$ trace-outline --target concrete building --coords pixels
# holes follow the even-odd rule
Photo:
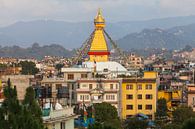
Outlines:
[[[63,108],[54,110],[50,110],[48,111],[47,109],[43,110],[43,118],[42,116],[44,126],[48,128],[46,129],[74,129],[74,118],[75,118],[78,116],[73,113],[73,108],[71,107],[65,107],[67,108]]]
[[[35,77],[32,75],[5,75],[1,77],[2,81],[2,85],[5,86],[6,86],[7,80],[10,78],[11,83],[13,87],[16,87],[17,91],[17,95],[19,100],[23,100],[25,96],[26,90],[29,86],[31,86],[30,78],[31,79]]]
[[[64,75],[64,79],[67,86],[69,88],[70,96],[69,100],[72,101],[69,103],[73,104],[76,104],[77,100],[76,99],[76,90],[77,86],[76,83],[78,79],[83,79],[92,78],[92,74],[91,69],[83,67],[74,67],[72,68],[62,68],[62,70],[61,70]]]
[[[188,85],[187,92],[187,102],[188,106],[192,107],[194,112],[195,110],[195,84],[190,84],[192,85]]]
[[[129,57],[128,58],[130,62],[130,66],[137,69],[145,67],[144,66],[144,62],[143,58],[139,56],[134,54],[135,53],[131,53]]]
[[[122,81],[122,90],[121,92],[122,96],[121,101],[122,105],[121,110],[121,118],[124,119],[128,118],[139,113],[142,113],[146,115],[151,119],[154,119],[156,110],[157,96],[157,88],[158,84],[157,73],[152,71],[145,71],[144,73],[144,77],[140,78],[124,78]]]
[[[54,78],[46,78],[44,77],[41,81],[41,86],[46,88],[47,89],[51,89],[51,97],[44,100],[47,102],[51,102],[51,100],[53,104],[54,103],[58,102],[62,105],[66,105],[70,103],[69,99],[68,101],[69,95],[69,89],[66,82],[64,78],[52,77]]]
[[[77,80],[77,86],[78,86],[76,90],[77,94],[77,103],[82,104],[83,102],[87,105],[89,105],[95,103],[99,103],[106,102],[111,104],[117,108],[117,110],[119,106],[120,107],[119,103],[120,99],[120,94],[119,94],[121,83],[120,79],[115,78],[111,79],[95,78],[91,78],[93,79],[81,79]]]

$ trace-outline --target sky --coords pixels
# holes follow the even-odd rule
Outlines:
[[[182,16],[195,15],[195,0],[0,0],[0,26],[6,26],[14,23],[20,21],[43,20],[60,20],[72,22],[89,21],[93,20],[93,19],[96,14],[98,8],[102,8],[103,14],[108,22],[129,21],[144,20],[160,18],[169,17]]]

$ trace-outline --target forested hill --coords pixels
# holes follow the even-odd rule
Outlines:
[[[54,44],[50,45],[47,45],[41,46],[37,43],[34,43],[31,47],[25,48],[23,48],[18,46],[0,47],[0,57],[7,57],[28,58],[35,58],[40,59],[44,57],[45,56],[58,56],[69,57],[73,55],[73,50],[69,50],[59,45]]]

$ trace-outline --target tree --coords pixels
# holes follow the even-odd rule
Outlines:
[[[61,68],[65,67],[64,66],[64,64],[58,63],[60,64],[56,64],[55,69],[59,70],[58,71],[59,76],[61,73]]]
[[[21,61],[19,64],[21,65],[22,69],[21,73],[25,75],[34,75],[38,73],[39,71],[36,67],[35,63],[34,63],[30,61],[31,62],[25,61]]]
[[[158,118],[162,118],[167,116],[167,103],[166,99],[162,98],[157,101],[157,106],[156,117]]]
[[[164,124],[167,119],[167,103],[166,99],[162,98],[158,100],[157,103],[157,110],[155,116],[156,114],[156,121],[155,119],[156,125],[156,126],[160,127],[159,128],[163,126],[164,126]]]
[[[173,122],[177,124],[181,124],[186,120],[190,118],[191,118],[195,117],[195,113],[194,113],[192,108],[185,105],[183,105],[179,106],[176,110],[173,111]]]
[[[124,121],[123,125],[124,129],[147,129],[148,125],[148,121],[146,120],[139,120],[139,118],[133,117],[134,118],[129,118]]]
[[[193,50],[192,46],[188,45],[186,45],[184,49],[183,47],[183,51],[191,52]]]
[[[108,103],[102,102],[104,103],[100,103],[94,104],[95,114],[95,120],[97,123],[101,123],[104,127],[114,128],[119,129],[121,128],[121,124],[119,119],[118,116],[117,109],[115,107]]]
[[[169,124],[168,124],[162,127],[162,129],[181,129],[181,125],[171,123]]]
[[[16,88],[12,88],[11,85],[10,79],[8,79],[7,85],[4,90],[4,94],[5,98],[0,109],[0,129],[42,129],[44,128],[42,122],[41,115],[41,111],[35,99],[34,100],[35,96],[34,91],[30,86],[27,90],[24,102],[20,104],[17,98],[17,93]]]
[[[35,92],[33,88],[32,87],[28,87],[26,90],[25,98],[23,102],[24,112],[24,113],[28,113],[26,114],[30,116],[26,117],[31,119],[28,120],[32,119],[31,122],[33,126],[31,126],[32,129],[34,128],[38,129],[42,129],[43,128],[42,121],[42,117],[41,119],[42,114],[41,110],[35,98]],[[30,129],[30,127],[28,128]],[[34,126],[36,127],[33,127]]]
[[[7,84],[7,85],[4,90],[4,94],[5,98],[3,102],[1,107],[0,108],[0,128],[3,129],[19,129],[21,127],[21,123],[20,119],[22,112],[22,108],[17,98],[17,93],[16,88],[12,88],[11,85],[10,79],[8,79]]]
[[[105,125],[105,126],[100,123],[96,123],[92,125],[89,125],[88,129],[119,129],[111,126]]]
[[[195,118],[191,118],[193,119],[189,119],[185,121],[184,122],[182,126],[182,129],[194,129],[195,127]]]
[[[62,67],[63,69],[64,64],[58,63],[60,64],[56,64],[55,68],[59,71],[61,70]]]

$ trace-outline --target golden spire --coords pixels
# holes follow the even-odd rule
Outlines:
[[[90,49],[88,53],[88,54],[90,58],[91,59],[88,61],[94,62],[92,61],[99,62],[104,62],[109,60],[109,58],[110,52],[109,52],[106,40],[104,34],[105,21],[103,15],[102,17],[101,9],[99,9],[97,14],[94,20],[95,28],[95,30],[91,44]]]
[[[94,23],[96,27],[105,27],[105,20],[103,16],[102,17],[102,12],[100,8],[99,7],[97,15],[94,20]]]

